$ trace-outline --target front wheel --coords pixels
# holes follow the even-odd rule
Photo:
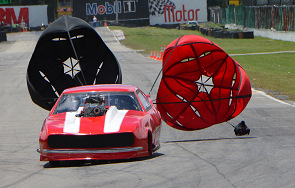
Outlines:
[[[58,167],[60,162],[61,161],[49,161],[49,162],[52,168],[53,167]]]
[[[148,133],[148,148],[149,156],[153,155],[153,148],[152,139],[152,135],[149,131]]]

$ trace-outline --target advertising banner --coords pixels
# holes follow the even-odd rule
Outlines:
[[[159,25],[166,24],[172,24],[187,23],[188,21],[192,21],[203,22],[207,21],[207,0],[149,0],[149,11],[150,25],[154,25],[159,24]]]
[[[93,16],[97,16],[96,17],[98,21],[103,20],[116,20],[116,1],[114,0],[108,1],[86,0],[81,0],[77,1],[73,1],[73,16],[78,17],[85,20],[88,19],[92,21]],[[122,20],[143,19],[148,19],[149,17],[148,6],[148,0],[117,0],[118,4],[118,20]]]
[[[0,22],[4,21],[5,26],[7,24],[12,25],[17,24],[17,22],[20,26],[22,23],[29,23],[29,27],[34,27],[41,26],[42,23],[46,25],[48,24],[47,9],[47,5],[42,5],[38,6],[1,6],[0,9]]]

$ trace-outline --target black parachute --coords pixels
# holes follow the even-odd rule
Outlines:
[[[119,63],[114,55],[106,45],[96,31],[86,22],[78,18],[67,16],[63,16],[49,25],[40,37],[38,41],[28,66],[27,73],[27,86],[33,102],[46,110],[50,110],[54,105],[56,100],[63,91],[64,89],[76,86],[98,84],[122,84],[122,78],[121,69]]]

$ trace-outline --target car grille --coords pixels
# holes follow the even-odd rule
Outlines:
[[[114,134],[90,135],[50,135],[48,138],[48,144],[50,148],[100,148],[119,147],[125,147],[132,146],[134,143],[134,137],[133,133],[116,133]]]

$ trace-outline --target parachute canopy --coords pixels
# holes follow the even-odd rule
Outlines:
[[[177,129],[190,131],[202,129],[220,123],[230,120],[240,114],[246,106],[251,97],[251,87],[249,79],[240,65],[217,45],[205,38],[195,35],[186,35],[173,41],[166,49],[164,53],[162,78],[157,95],[156,103],[164,121],[170,126]]]
[[[67,16],[63,16],[48,26],[48,28],[43,32],[38,41],[28,66],[27,73],[27,83],[29,92],[34,103],[47,110],[50,110],[59,96],[66,88],[83,85],[102,84],[111,84],[122,83],[121,68],[115,56],[106,45],[96,31],[86,22],[78,18]]]

